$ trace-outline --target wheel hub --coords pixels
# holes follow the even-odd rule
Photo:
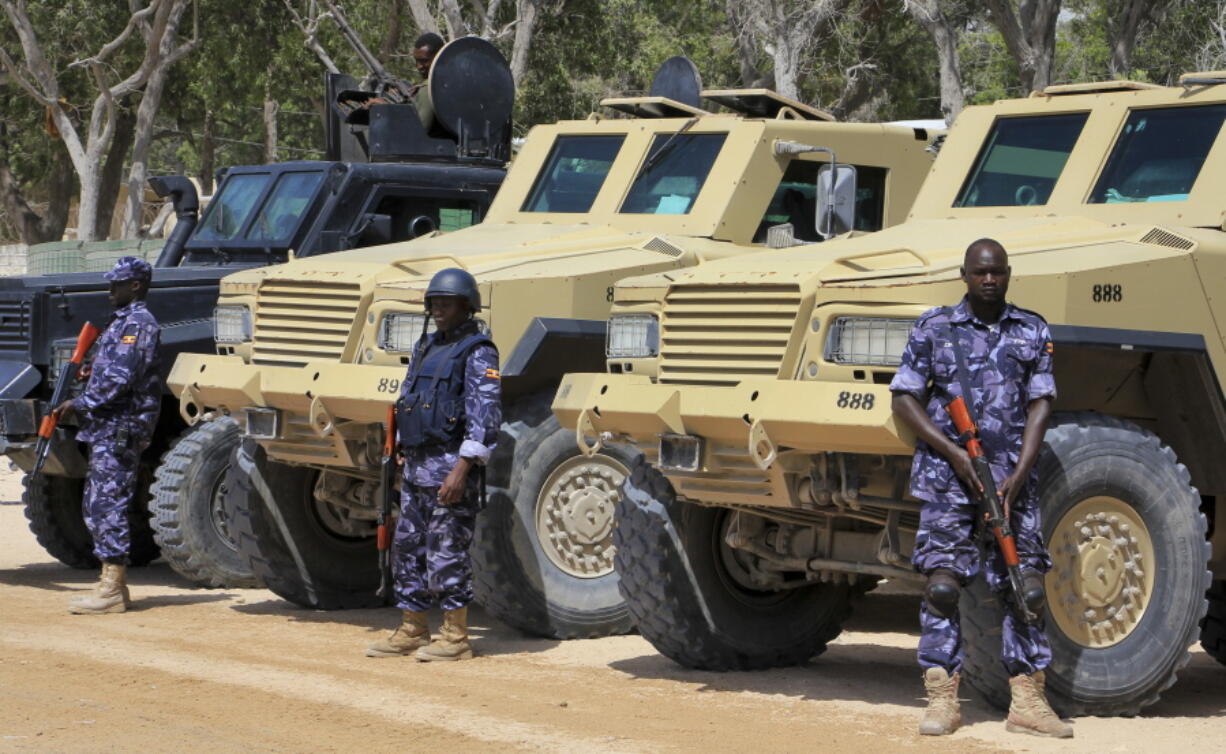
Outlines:
[[[1053,530],[1050,547],[1055,568],[1045,577],[1052,615],[1060,629],[1073,641],[1088,648],[1105,648],[1118,643],[1130,634],[1140,621],[1152,596],[1155,564],[1152,539],[1144,522],[1132,507],[1117,497],[1101,496],[1083,500],[1065,513]]]
[[[237,540],[231,532],[228,516],[224,505],[224,501],[227,491],[224,481],[224,471],[213,486],[213,492],[210,502],[210,520],[216,536],[228,549],[237,552],[238,548]]]
[[[547,479],[537,498],[536,518],[538,541],[549,560],[562,571],[577,578],[597,578],[612,572],[615,549],[611,543],[615,508],[621,496],[621,486],[629,472],[622,464],[607,456],[599,455],[592,458],[574,457],[561,463]]]
[[[374,528],[371,521],[353,516],[349,508],[333,504],[314,495],[313,501],[315,517],[324,530],[331,535],[344,539],[360,539],[373,536]]]

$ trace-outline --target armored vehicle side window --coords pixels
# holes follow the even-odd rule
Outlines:
[[[1048,116],[1001,118],[996,121],[953,207],[963,207],[1040,205],[1046,203],[1081,132],[1087,118],[1087,112]]]
[[[651,214],[688,214],[707,177],[712,165],[726,138],[726,133],[711,134],[658,134],[620,210],[623,213]]]
[[[233,239],[242,228],[254,205],[270,179],[269,174],[243,174],[231,176],[226,182],[223,191],[210,202],[205,215],[194,235],[195,240],[208,240],[221,241]]]
[[[272,192],[264,204],[246,235],[249,240],[287,240],[298,226],[300,218],[306,209],[322,179],[322,172],[295,172],[283,174],[278,180]]]
[[[1206,158],[1221,129],[1226,113],[1226,105],[1213,105],[1137,110],[1131,112],[1089,201],[1093,203],[1162,202],[1186,200]]]
[[[561,136],[556,139],[544,167],[535,182],[522,211],[527,212],[549,212],[582,213],[589,211],[625,138],[622,134],[606,136]]]
[[[753,242],[762,243],[766,241],[768,228],[788,222],[792,224],[794,237],[799,240],[813,242],[822,240],[816,231],[816,180],[820,161],[794,159],[788,166],[756,231]],[[854,230],[879,231],[883,224],[886,176],[888,170],[878,167],[856,165],[857,180]]]

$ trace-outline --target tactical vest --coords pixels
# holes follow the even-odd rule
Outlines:
[[[472,333],[451,344],[436,344],[419,352],[415,357],[407,378],[409,385],[406,392],[395,402],[395,414],[399,444],[405,448],[454,444],[463,438],[466,424],[464,392],[467,359],[473,349],[482,344],[492,344],[490,338],[482,333]]]

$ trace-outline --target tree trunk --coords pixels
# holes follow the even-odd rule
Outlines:
[[[1009,52],[1018,66],[1020,81],[1026,93],[1042,90],[1050,84],[1052,66],[1055,50],[1055,31],[1062,0],[1019,0],[1015,9],[1013,0],[986,0],[991,21],[1000,31]]]
[[[519,89],[527,68],[532,39],[539,16],[541,0],[517,0],[517,21],[515,29],[512,53],[510,64],[514,85]]]
[[[911,0],[907,5],[907,9],[916,20],[928,31],[934,42],[938,54],[941,100],[941,109],[947,124],[952,123],[965,104],[964,93],[958,51],[958,36],[939,4],[941,0]]]
[[[406,0],[408,4],[409,9],[419,33],[431,33],[440,34],[440,29],[435,19],[428,6],[427,0]]]
[[[264,163],[273,163],[278,161],[278,128],[277,117],[280,105],[274,100],[265,98],[263,109],[264,141],[263,159]]]
[[[378,59],[386,65],[387,61],[391,61],[393,55],[399,46],[403,30],[403,17],[405,10],[405,0],[390,0],[387,18],[387,27],[378,52]]]
[[[99,196],[99,212],[94,224],[94,237],[100,239],[109,237],[114,213],[122,180],[124,164],[133,140],[134,129],[137,118],[135,111],[130,107],[130,102],[125,100],[124,105],[117,109],[115,132],[102,168]],[[125,231],[121,236],[130,237]]]
[[[91,166],[87,166],[83,171],[79,166],[77,171],[80,182],[80,190],[78,198],[77,231],[77,240],[84,241],[91,241],[102,240],[96,229],[96,224],[98,216],[101,174],[95,161]]]
[[[200,153],[200,166],[199,181],[202,195],[211,195],[214,189],[213,182],[214,178],[216,145],[215,138],[215,114],[211,109],[205,112]]]
[[[1157,24],[1171,3],[1171,0],[1117,0],[1109,5],[1107,22],[1108,42],[1111,48],[1110,73],[1117,78],[1126,78],[1131,72],[1131,60],[1138,35],[1142,26],[1148,24]]]
[[[45,188],[49,198],[47,211],[41,217],[29,204],[7,161],[7,146],[0,135],[0,206],[9,217],[22,242],[29,245],[60,240],[63,236],[67,221],[70,201],[73,191],[74,168],[68,153],[61,149],[55,149]]]

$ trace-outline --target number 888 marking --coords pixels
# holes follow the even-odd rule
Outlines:
[[[845,408],[855,410],[871,410],[875,404],[875,395],[872,393],[862,393],[846,391],[841,391],[835,404],[839,408]]]

